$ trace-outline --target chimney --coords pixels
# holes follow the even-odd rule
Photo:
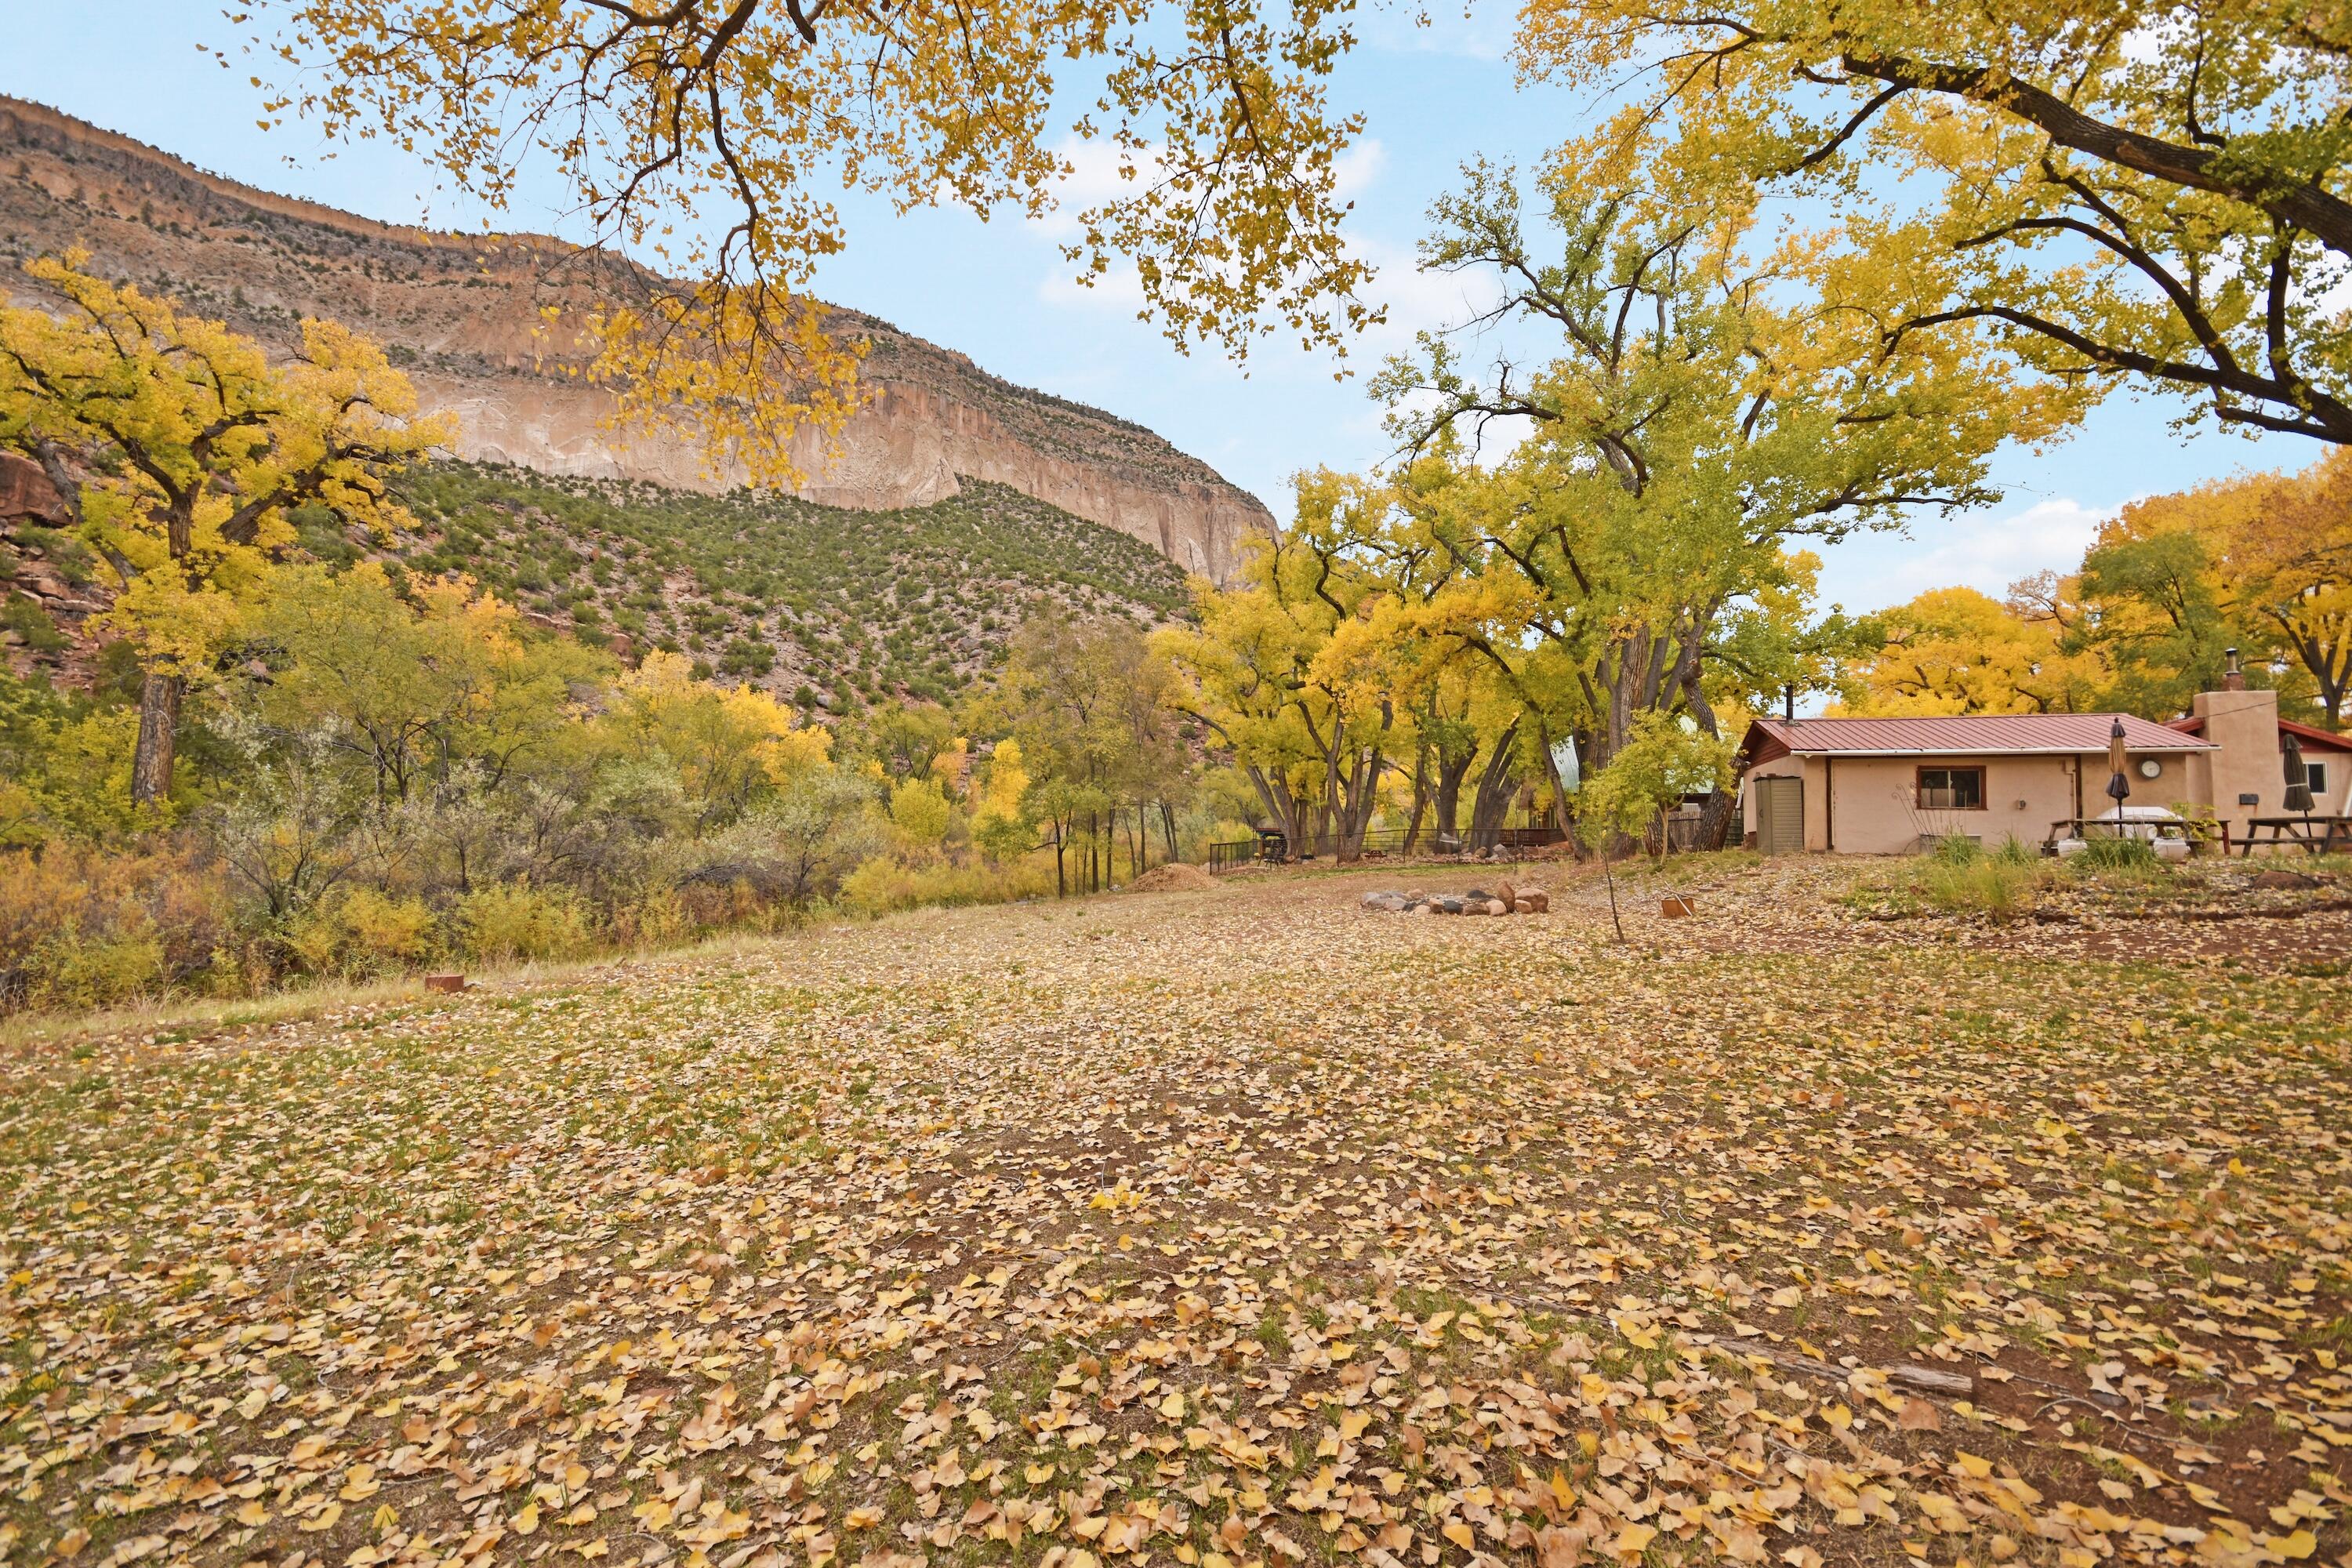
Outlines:
[[[1784,686],[1784,717],[1786,721],[1793,722],[1795,717],[1794,707],[1796,697],[1796,685],[1791,681]]]
[[[2246,684],[2238,647],[2229,647],[2225,651],[2227,662],[2222,685],[2223,689],[2232,691],[2246,690]]]

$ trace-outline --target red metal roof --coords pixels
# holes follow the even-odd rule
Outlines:
[[[2352,738],[2282,718],[2275,722],[2282,736],[2290,732],[2296,736],[2305,750],[2315,749],[2338,752],[2352,752]],[[2168,721],[2168,727],[2187,734],[2202,736],[2206,721],[2200,717],[2189,717]]]
[[[2076,754],[2106,752],[2114,721],[2121,717],[2129,752],[2174,753],[2215,748],[2213,743],[2136,716],[2098,713],[1928,716],[1895,718],[1758,719],[1752,725],[1741,749],[1749,765],[1790,753],[1843,755],[1987,755],[2036,753]]]

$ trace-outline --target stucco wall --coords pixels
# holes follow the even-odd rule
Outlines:
[[[2084,761],[2072,756],[1843,758],[1788,756],[1755,766],[1748,776],[1795,775],[1803,779],[1807,850],[1858,854],[1903,854],[1918,849],[1922,839],[1959,832],[1994,848],[2011,834],[2031,845],[2041,844],[2054,819],[2075,816],[2074,768]],[[1984,809],[1925,811],[1916,805],[1918,767],[1983,766],[1986,774]],[[2084,811],[2095,813],[2106,807],[2103,754],[2089,758]],[[1745,829],[1757,828],[1755,794],[1747,793]],[[2147,805],[2157,797],[2135,794],[2135,801]],[[2158,788],[2136,782],[2136,790]],[[2168,773],[2179,763],[2166,759]]]
[[[2193,713],[2205,721],[2203,737],[2221,749],[2194,756],[2187,770],[2190,790],[2180,798],[2211,805],[2235,839],[2244,837],[2251,816],[2281,815],[2285,787],[2277,731],[2277,696],[2274,690],[2202,691],[2193,698]],[[2255,796],[2253,805],[2241,804],[2241,795]]]

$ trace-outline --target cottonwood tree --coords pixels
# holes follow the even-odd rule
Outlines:
[[[1168,700],[1169,668],[1152,655],[1140,630],[1121,617],[1079,620],[1055,605],[1035,610],[1014,635],[993,706],[1011,732],[1013,749],[1007,779],[994,781],[999,846],[1010,845],[1003,811],[1013,774],[1019,775],[1019,816],[1050,828],[1058,892],[1067,892],[1074,872],[1081,887],[1098,890],[1113,873],[1113,844],[1129,813],[1136,826],[1129,839],[1129,870],[1139,872],[1149,853],[1147,813],[1158,806],[1163,823],[1173,814],[1166,808],[1181,792],[1191,761]]]
[[[2328,728],[2342,730],[2352,697],[2352,454],[2332,453],[2313,469],[2271,487],[2262,502],[2236,531],[2225,559],[2231,573],[2242,620],[2263,627],[2269,643],[2303,668]]]
[[[2076,573],[2033,584],[2041,616],[2063,627],[2068,647],[2098,660],[2105,669],[2111,704],[2164,718],[2187,710],[2194,694],[2221,680],[2230,647],[2242,649],[2253,679],[2276,684],[2290,709],[2309,701],[2331,728],[2341,724],[2352,682],[2352,454],[2332,452],[2302,473],[2243,475],[2136,501],[2102,528]]]
[[[1524,233],[1517,188],[1507,173],[1475,165],[1463,195],[1442,201],[1424,259],[1439,270],[1490,272],[1501,286],[1496,304],[1457,330],[1423,335],[1418,359],[1392,361],[1377,384],[1409,456],[1400,489],[1410,531],[1456,565],[1445,592],[1396,610],[1400,634],[1447,637],[1475,652],[1522,696],[1550,738],[1571,733],[1588,767],[1605,768],[1645,712],[1687,712],[1707,735],[1719,732],[1718,697],[1748,705],[1854,646],[1850,622],[1809,616],[1814,561],[1802,546],[1988,500],[1986,458],[2004,438],[2042,435],[2072,415],[2067,399],[2014,386],[1980,338],[1888,344],[1853,299],[1867,280],[1777,246],[1749,247],[1755,209],[1744,202],[1645,217],[1635,194],[1549,193],[1559,247],[1539,258]],[[1469,332],[1542,330],[1548,357],[1531,372],[1505,358],[1469,369],[1458,345]],[[1464,467],[1496,420],[1522,421],[1532,434],[1491,470]]]
[[[310,564],[281,570],[249,625],[250,635],[276,668],[256,700],[258,711],[287,733],[314,733],[328,752],[357,762],[379,806],[407,801],[422,786],[494,792],[522,764],[549,750],[581,716],[570,692],[604,674],[608,661],[568,638],[527,638],[516,609],[458,578],[421,583],[404,599],[382,566],[369,561],[343,574]]]
[[[1837,236],[1869,269],[1905,286],[1879,323],[1890,341],[1988,327],[2026,363],[2062,380],[2110,385],[2126,377],[2191,393],[2223,424],[2352,443],[2352,323],[2332,301],[2352,262],[2345,124],[2352,101],[2352,21],[2341,9],[2246,0],[2092,7],[2024,0],[1943,7],[1876,0],[1826,5],[1764,0],[1696,6],[1636,0],[1536,0],[1521,14],[1521,58],[1536,75],[1633,90],[1609,124],[1557,150],[1561,170],[1652,166],[1663,211],[1702,191],[1756,186],[1830,204]]]
[[[1178,674],[1171,701],[1196,720],[1247,778],[1266,817],[1281,829],[1292,849],[1355,859],[1381,797],[1381,781],[1401,742],[1394,682],[1381,649],[1367,660],[1357,643],[1338,640],[1342,628],[1372,613],[1391,586],[1358,547],[1370,531],[1364,513],[1386,505],[1378,482],[1319,472],[1299,478],[1297,521],[1277,536],[1250,541],[1235,583],[1224,589],[1196,584],[1197,626],[1171,626],[1155,635],[1154,646]]]
[[[2069,647],[2063,628],[2047,617],[2027,615],[2025,603],[2005,604],[1972,588],[1952,587],[1927,591],[1872,617],[1884,635],[1884,644],[1853,661],[1850,670],[1852,695],[1840,710],[1864,716],[2096,711],[2103,706],[2107,674],[2096,658]]]
[[[802,725],[793,709],[762,689],[713,686],[696,678],[686,656],[656,650],[620,679],[602,725],[622,754],[657,763],[676,774],[692,816],[692,831],[698,837],[724,828],[804,773],[828,764],[832,735],[823,728]]]
[[[795,433],[836,431],[855,405],[856,345],[827,339],[823,307],[804,293],[815,266],[848,239],[826,185],[887,196],[902,210],[936,203],[1036,216],[1053,206],[1079,141],[1102,143],[1119,174],[1113,195],[1080,211],[1069,256],[1090,285],[1131,258],[1148,305],[1180,345],[1215,341],[1238,355],[1259,334],[1283,325],[1326,344],[1379,315],[1356,294],[1370,270],[1341,244],[1339,160],[1360,125],[1328,105],[1325,80],[1352,40],[1343,0],[1181,0],[1169,5],[1025,0],[979,7],[877,6],[808,0],[267,0],[252,44],[289,84],[268,100],[270,116],[307,115],[332,136],[383,138],[430,160],[456,189],[507,211],[536,158],[572,199],[586,243],[557,257],[586,300],[569,312],[586,340],[588,374],[615,389],[625,419],[690,425],[756,482],[792,483]],[[1090,106],[1055,102],[1057,68],[1099,73]]]
[[[2163,721],[2188,711],[2195,694],[2223,680],[2231,648],[2240,650],[2249,680],[2278,689],[2283,710],[2339,728],[2352,683],[2352,453],[2330,451],[2302,473],[2241,475],[2136,501],[2102,527],[2075,570],[2043,572],[2012,584],[2005,603],[1965,588],[1937,589],[1874,616],[1885,641],[1852,664],[1853,710],[1867,713],[2130,710]]]
[[[255,342],[135,289],[95,277],[77,254],[32,261],[26,271],[63,304],[58,315],[33,309],[0,309],[0,446],[38,461],[63,500],[77,532],[114,571],[120,586],[112,618],[139,648],[143,682],[130,792],[135,804],[150,806],[169,797],[183,702],[191,682],[209,670],[281,548],[295,537],[290,513],[315,502],[348,522],[381,531],[409,521],[387,487],[387,475],[446,439],[441,421],[417,418],[415,392],[376,345],[341,325],[306,320],[297,357],[273,367]]]

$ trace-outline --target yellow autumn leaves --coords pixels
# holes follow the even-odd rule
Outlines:
[[[2331,1329],[2345,1286],[2339,979],[2254,965],[2137,964],[1916,942],[1831,903],[1832,868],[1731,865],[1706,888],[1706,942],[1669,970],[1602,942],[1599,895],[1559,880],[1551,929],[1431,933],[1357,918],[1345,880],[1268,881],[1218,896],[935,913],[396,1011],[347,1009],[246,1036],[89,1042],[86,1057],[16,1062],[0,1113],[0,1321],[62,1348],[42,1366],[0,1368],[0,1474],[40,1479],[38,1507],[0,1503],[16,1551],[94,1568],[128,1539],[161,1565],[305,1553],[359,1568],[544,1560],[773,1567],[951,1561],[1296,1568],[1307,1562],[1822,1563],[1848,1559],[2252,1568],[2332,1557],[2344,1541],[2352,1377]]]

